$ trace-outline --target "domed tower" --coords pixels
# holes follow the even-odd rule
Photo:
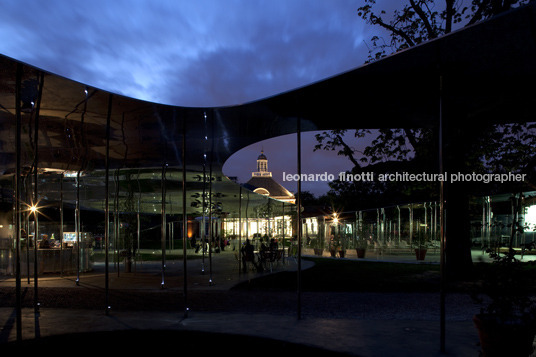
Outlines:
[[[268,196],[275,199],[291,203],[295,203],[295,196],[272,178],[272,173],[268,169],[268,160],[262,149],[257,159],[257,171],[252,173],[252,178],[244,185],[253,191],[253,192]]]
[[[255,177],[255,176],[260,177],[271,177],[272,173],[268,171],[268,160],[266,156],[264,154],[263,149],[258,157],[257,162],[257,172],[252,172],[252,176]]]

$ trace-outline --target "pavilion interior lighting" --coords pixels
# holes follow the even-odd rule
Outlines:
[[[525,215],[525,223],[531,226],[531,228],[535,228],[532,226],[536,226],[536,205],[532,205],[532,206],[527,207]]]

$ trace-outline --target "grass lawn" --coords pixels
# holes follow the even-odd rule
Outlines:
[[[301,271],[301,277],[302,291],[323,291],[346,292],[372,291],[379,292],[426,291],[435,292],[439,291],[440,279],[440,265],[424,264],[390,263],[339,259],[307,258],[315,263],[314,267]],[[239,284],[235,289],[247,290],[296,291],[297,272],[282,272],[280,273],[272,274]]]

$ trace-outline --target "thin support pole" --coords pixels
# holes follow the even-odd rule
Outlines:
[[[209,203],[208,212],[209,210],[208,225],[209,228],[208,233],[208,249],[209,269],[209,285],[213,285],[212,274],[212,251],[213,231],[212,208],[212,162],[210,162],[209,167]]]
[[[426,206],[426,202],[423,203],[424,211],[424,232],[427,233],[428,229],[428,208]]]
[[[34,200],[33,204],[35,208],[34,215],[35,230],[34,237],[34,310],[36,314],[39,313],[39,309],[38,282],[38,249],[37,245],[38,231],[38,217],[39,213],[37,208],[38,202],[38,176],[39,156],[38,144],[39,122],[39,113],[44,77],[41,72],[39,83],[38,98],[35,113],[35,117],[34,126],[35,130],[34,137],[35,158],[34,169]]]
[[[136,218],[137,222],[137,247],[135,257],[135,272],[137,272],[137,263],[140,258],[140,252],[141,230],[141,188],[139,179],[140,175],[140,171],[138,170],[137,180],[138,188],[137,212]]]
[[[114,172],[114,182],[115,186],[114,197],[114,236],[113,234],[114,241],[113,245],[114,259],[114,266],[116,270],[118,278],[120,274],[119,259],[119,228],[118,230],[119,224],[119,167]]]
[[[284,265],[285,263],[285,227],[286,223],[285,218],[285,204],[283,200],[282,205],[282,261]]]
[[[297,245],[298,243],[297,252],[297,261],[298,265],[297,272],[297,318],[301,320],[301,253],[301,234],[302,236],[301,227],[301,118],[297,118],[297,172],[299,178],[297,182],[297,191],[298,195],[297,202]]]
[[[38,210],[35,210],[34,213],[34,311],[36,314],[39,313],[39,308],[38,287],[38,246],[37,242],[38,232]],[[37,185],[37,180],[35,183],[35,188]],[[34,188],[35,192],[38,189]]]
[[[489,248],[491,245],[491,213],[492,215],[491,208],[491,196],[487,196],[487,241],[487,247]]]
[[[401,233],[402,229],[401,224],[401,212],[400,207],[401,206],[397,205],[398,217],[398,242],[400,245],[401,237]]]
[[[60,238],[59,236],[60,244],[60,273],[62,277],[64,273],[64,258],[63,243],[64,227],[63,229],[64,220],[63,213],[64,215],[63,204],[63,183],[64,173],[62,173],[60,177],[60,201],[59,205],[60,221]]]
[[[186,118],[183,118],[183,129],[182,152],[182,196],[183,230],[183,257],[184,285],[184,318],[188,317],[188,309],[187,272],[187,235],[188,231],[187,228],[188,222],[186,205],[187,201],[186,181],[187,177],[186,162]]]
[[[203,181],[202,204],[202,228],[200,231],[201,237],[201,250],[202,256],[201,273],[204,274],[205,272],[205,258],[206,236],[207,236],[206,231],[206,178],[207,153],[207,143],[208,139],[207,124],[207,116],[205,111],[204,113],[204,134],[203,167]]]
[[[247,240],[249,237],[249,227],[248,214],[249,202],[250,198],[249,195],[249,191],[247,191],[247,196],[245,212],[246,226],[246,230],[245,235]]]
[[[242,256],[241,252],[242,242],[242,216],[241,212],[242,208],[242,187],[243,186],[239,185],[239,200],[238,219],[239,223],[238,238],[238,267],[239,275],[242,270],[241,268],[242,266]]]
[[[16,175],[14,185],[15,217],[14,215],[15,225],[15,239],[16,263],[15,267],[16,271],[16,334],[18,343],[22,341],[22,322],[21,307],[22,303],[21,298],[21,280],[20,251],[21,226],[20,211],[21,194],[20,190],[21,164],[21,91],[22,64],[17,64],[15,97],[16,117]],[[29,241],[29,232],[27,232],[27,246]]]
[[[202,258],[201,269],[201,273],[204,274],[205,272],[205,261],[206,227],[206,207],[205,209],[206,201],[206,152],[203,157],[205,161],[203,165],[203,183],[202,206],[202,219],[201,221],[202,227],[200,230],[201,248]]]
[[[27,284],[29,285],[31,284],[30,263],[30,216],[31,214],[29,210],[20,218],[24,220],[23,225],[25,228],[27,234],[26,251],[26,258]],[[27,175],[21,185],[24,189],[24,195],[27,203],[31,201],[31,184]],[[22,196],[22,191],[21,194]]]
[[[409,204],[408,211],[409,209],[409,234],[410,246],[412,246],[413,242],[413,232],[414,228],[413,213],[413,204]]]
[[[80,247],[80,169],[77,174],[76,185],[76,194],[75,217],[76,236],[77,254],[77,272],[76,285],[79,285],[80,277],[80,256],[81,252]]]
[[[433,219],[434,225],[433,236],[436,241],[438,237],[437,236],[437,202],[434,202],[433,208],[434,206]]]
[[[440,182],[440,237],[441,241],[440,246],[440,350],[443,354],[445,351],[445,294],[446,296],[445,287],[445,277],[446,273],[445,264],[446,235],[445,236],[444,208],[444,182],[442,179]],[[441,175],[444,169],[443,146],[443,77],[440,75],[439,82],[439,150],[439,169]]]
[[[80,281],[81,260],[81,256],[82,252],[80,235],[81,225],[80,198],[80,176],[81,170],[85,168],[85,160],[87,159],[86,154],[88,152],[84,153],[83,161],[77,173],[76,190],[76,229],[77,251],[77,272],[76,285],[79,285]],[[80,124],[81,128],[81,145],[85,147],[86,144],[84,138],[84,121],[87,108],[88,96],[88,90],[86,87],[85,91],[85,96],[83,112],[82,112]]]
[[[109,232],[110,228],[109,219],[110,214],[109,209],[109,160],[110,138],[110,125],[112,105],[112,100],[113,96],[111,93],[109,96],[106,129],[106,143],[105,166],[105,234],[104,238],[105,252],[105,314],[109,315],[111,309],[109,299],[109,240],[110,242]]]
[[[162,187],[161,192],[161,227],[161,248],[162,252],[161,281],[161,288],[164,289],[165,287],[165,279],[166,257],[166,231],[167,226],[166,219],[166,171],[167,163],[162,164],[161,187]]]
[[[209,248],[208,246],[209,252],[209,285],[213,285],[212,266],[212,249],[213,233],[214,235],[213,228],[213,221],[212,214],[213,216],[212,207],[212,173],[213,173],[212,169],[212,165],[214,150],[214,115],[212,115],[211,120],[211,147],[210,151],[209,172]]]

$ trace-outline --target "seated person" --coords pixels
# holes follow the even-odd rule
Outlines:
[[[250,261],[258,270],[259,268],[255,260],[254,255],[254,248],[252,244],[250,242],[247,238],[244,246],[241,250],[242,258],[243,271],[245,272],[247,271],[246,266],[247,262]]]
[[[48,234],[47,236],[46,234],[42,236],[42,239],[39,245],[39,248],[43,249],[47,249],[50,248],[50,243],[48,239]]]

